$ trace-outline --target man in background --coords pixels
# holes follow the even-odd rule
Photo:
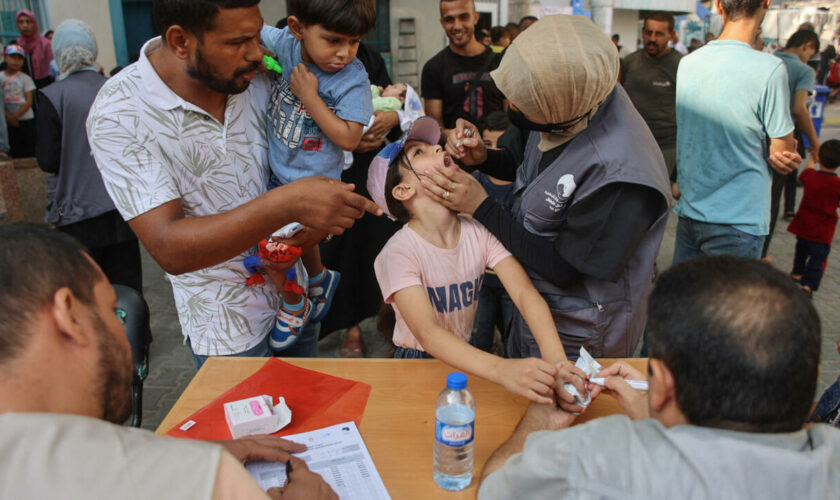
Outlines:
[[[421,80],[421,90],[426,114],[433,117],[447,130],[454,129],[456,120],[462,118],[475,124],[492,112],[502,110],[504,98],[490,77],[489,72],[497,67],[501,57],[475,39],[474,30],[479,18],[473,0],[440,0],[440,22],[449,40],[449,45],[434,56],[424,65]]]
[[[789,109],[789,94],[786,70],[781,60],[773,55],[755,51],[752,47],[771,0],[716,0],[725,26],[719,38],[680,61],[677,77],[676,109],[677,117],[677,182],[681,195],[674,211],[679,215],[674,256],[675,264],[700,255],[732,255],[758,259],[769,228],[771,174],[766,164],[783,174],[795,171],[802,159],[796,152]]]
[[[682,55],[669,47],[668,42],[674,32],[674,17],[668,12],[652,12],[644,21],[642,32],[644,48],[631,54],[624,59],[622,67],[622,83],[632,102],[647,124],[662,151],[669,174],[672,177],[676,164],[676,143],[677,137],[676,104],[677,70]]]

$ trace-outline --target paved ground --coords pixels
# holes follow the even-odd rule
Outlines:
[[[150,307],[154,340],[151,347],[151,366],[149,375],[144,387],[143,427],[154,429],[163,419],[196,372],[188,348],[183,344],[170,286],[162,271],[144,251],[144,291]],[[814,295],[814,303],[820,313],[823,331],[822,370],[818,388],[818,395],[840,375],[840,359],[836,347],[840,325],[840,311],[835,304],[840,292],[840,265],[830,262],[819,292]],[[779,269],[789,272],[793,257],[794,237],[786,231],[787,221],[779,220],[770,249],[770,255]],[[371,318],[362,323],[365,344],[371,357],[387,357],[388,349],[376,328],[375,321]],[[822,140],[840,139],[840,102],[828,108],[826,112],[826,122],[821,135]],[[658,260],[659,268],[664,270],[669,266],[672,258],[676,222],[673,214],[667,229]],[[320,347],[320,357],[337,357],[345,332],[336,332],[322,340]]]

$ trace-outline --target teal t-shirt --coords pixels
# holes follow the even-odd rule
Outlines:
[[[675,208],[676,214],[698,221],[730,225],[749,234],[767,235],[769,228],[771,174],[767,162],[768,155],[767,138],[781,138],[794,131],[790,113],[790,95],[787,72],[780,58],[753,50],[747,43],[728,40],[713,41],[681,59],[677,75],[676,109],[677,119],[677,179],[682,195]]]
[[[788,73],[788,80],[790,95],[790,106],[792,111],[795,101],[795,94],[797,90],[803,90],[813,91],[815,79],[815,71],[809,66],[801,61],[798,56],[780,51],[776,55],[784,63]]]

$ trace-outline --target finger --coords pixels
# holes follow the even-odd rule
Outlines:
[[[585,394],[586,392],[585,382],[586,378],[582,378],[575,374],[569,374],[564,378],[565,382],[571,383],[578,391],[581,394]]]
[[[543,371],[538,371],[533,378],[532,388],[539,389],[539,392],[546,394],[550,394],[553,390],[556,382],[555,375],[549,372]]]
[[[588,378],[586,373],[583,370],[576,366],[571,364],[566,364],[568,365],[565,365],[567,371],[572,374],[577,376],[584,380]]]
[[[614,393],[619,399],[628,399],[633,397],[635,389],[632,388],[622,377],[614,376],[606,377],[605,383],[605,387]]]
[[[575,414],[579,414],[586,410],[585,408],[575,404],[571,404],[564,402],[558,402],[558,406],[565,411]]]
[[[355,219],[361,218],[364,214],[366,212],[379,216],[384,213],[381,207],[379,207],[375,202],[353,192],[351,199],[346,200],[346,204],[356,210]]]
[[[576,400],[575,396],[564,389],[562,385],[561,385],[556,388],[555,393],[558,400],[565,402],[569,404],[575,404]],[[584,392],[580,394],[585,394]]]
[[[603,391],[604,388],[602,386],[593,384],[591,387],[587,387],[590,392],[590,397],[593,399],[597,398]]]
[[[460,118],[456,120],[456,126],[454,130],[454,135],[456,139],[462,139],[464,136],[464,131],[465,125],[467,122]]]
[[[277,487],[271,487],[273,488],[269,488],[266,492],[271,499],[274,500],[279,500],[283,498],[283,488]]]
[[[439,187],[448,187],[452,181],[446,174],[443,170],[450,170],[448,169],[429,168],[424,172],[423,172],[428,181],[432,182]]]
[[[540,404],[553,404],[553,400],[549,397],[540,394],[532,390],[530,390],[526,393],[526,397],[530,400]]]
[[[292,465],[292,472],[290,476],[293,481],[297,475],[306,474],[309,470],[308,465],[302,460],[294,456],[290,456],[289,460],[291,461]]]
[[[474,137],[472,138],[466,138],[462,140],[462,146],[465,148],[474,148],[478,147],[479,143],[479,139]]]
[[[293,441],[281,438],[277,436],[268,435],[263,437],[266,441],[265,445],[271,445],[276,446],[288,452],[292,453],[296,453],[304,451],[308,448],[304,443],[298,443]]]

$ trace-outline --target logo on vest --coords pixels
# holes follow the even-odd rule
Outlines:
[[[559,178],[556,185],[555,194],[545,190],[546,201],[550,210],[556,214],[568,206],[571,197],[576,187],[573,174],[566,174]]]

